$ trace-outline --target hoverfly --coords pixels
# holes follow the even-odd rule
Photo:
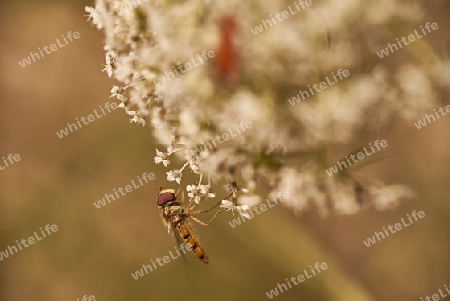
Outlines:
[[[189,221],[192,220],[205,226],[211,223],[217,215],[217,214],[225,210],[219,210],[209,222],[205,223],[197,219],[193,215],[207,212],[219,205],[220,203],[208,210],[204,210],[192,211],[197,204],[191,199],[187,207],[180,206],[184,203],[184,194],[179,200],[178,196],[178,192],[172,189],[164,189],[160,187],[157,203],[164,223],[170,235],[174,233],[178,244],[180,245],[182,240],[183,240],[196,255],[196,256],[206,264],[209,262],[208,256],[200,245],[198,240],[192,231],[189,225]]]

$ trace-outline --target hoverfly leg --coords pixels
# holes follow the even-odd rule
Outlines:
[[[179,203],[182,204],[184,204],[184,191],[182,191],[181,194],[181,198],[179,199]]]
[[[194,215],[208,212],[220,205],[222,202],[223,201],[219,201],[218,203],[209,209],[200,210],[196,211],[190,212],[191,215]],[[192,208],[193,209],[196,207]]]
[[[189,202],[189,203],[186,208],[187,208],[187,212],[188,211],[195,209],[195,208],[197,204],[197,203],[194,202],[194,199],[196,198],[192,197]]]
[[[207,226],[208,224],[203,222],[203,221],[200,220],[192,216],[190,218],[194,221],[204,226]]]
[[[227,209],[222,209],[218,211],[217,211],[211,219],[210,221],[206,222],[201,221],[198,219],[192,216],[189,217],[193,218],[191,219],[198,223],[204,226],[206,226],[210,224],[218,215],[220,213],[229,210]]]
[[[180,192],[181,188],[181,185],[179,185],[179,187],[175,195],[178,196]],[[183,201],[184,199],[184,194],[183,195]],[[184,191],[182,192],[184,193]]]

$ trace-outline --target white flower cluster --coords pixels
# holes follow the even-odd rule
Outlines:
[[[197,204],[209,198],[215,198],[216,195],[213,191],[210,181],[210,177],[208,175],[208,185],[201,184],[203,176],[198,165],[198,158],[202,151],[193,152],[190,150],[185,150],[186,156],[185,155],[186,163],[179,169],[171,170],[167,172],[167,179],[169,182],[174,181],[180,186],[184,169],[189,166],[191,172],[200,174],[199,184],[187,185],[186,188],[190,202],[192,201]],[[250,191],[244,188],[239,188],[235,182],[229,182],[225,187],[229,194],[218,204],[222,209],[216,212],[216,214],[224,211],[237,210],[238,213],[246,218],[250,219],[250,214],[247,212],[251,209],[251,205],[257,205],[261,199],[255,195],[251,196],[246,194]],[[162,163],[166,168],[170,163],[169,156],[178,151],[182,151],[183,148],[173,150],[170,146],[166,152],[162,152],[157,149],[156,151],[157,155],[153,158],[156,164]],[[239,191],[245,194],[239,199],[239,203],[237,195]],[[248,202],[248,198],[253,198],[254,202]]]
[[[374,62],[375,54],[393,36],[388,34],[388,22],[394,19],[414,22],[422,17],[422,9],[414,1],[386,0],[369,3],[363,0],[321,1],[281,22],[275,23],[255,36],[250,30],[293,4],[290,0],[271,1],[249,0],[210,1],[190,0],[177,1],[155,0],[96,0],[95,8],[86,8],[92,22],[105,32],[106,73],[124,85],[112,89],[112,96],[118,98],[133,122],[144,124],[148,121],[158,142],[168,147],[166,152],[156,151],[155,163],[163,163],[167,168],[172,153],[187,161],[182,167],[167,172],[167,180],[180,184],[187,166],[194,174],[208,175],[208,185],[196,184],[187,186],[188,194],[198,200],[212,196],[210,179],[214,182],[226,179],[239,180],[253,195],[256,188],[263,186],[289,192],[293,197],[283,203],[299,212],[311,205],[316,205],[323,214],[331,210],[348,214],[356,212],[363,204],[372,203],[381,209],[395,205],[400,198],[410,196],[411,192],[406,187],[362,184],[347,173],[331,178],[323,171],[331,164],[327,160],[332,145],[350,142],[357,130],[380,128],[396,117],[413,120],[434,107],[440,90],[448,83],[448,72],[440,68],[442,61],[432,59],[423,64],[408,64],[393,70]],[[338,69],[349,69],[352,76],[292,107],[287,99],[317,82]],[[253,127],[225,143],[208,148],[205,142],[235,127],[242,120],[251,122]],[[215,57],[191,69],[186,62],[199,61],[205,48],[214,50]],[[221,208],[229,210],[239,205],[238,212],[245,214],[245,204],[225,199]],[[172,80],[164,84],[156,84],[156,80],[165,76]],[[173,75],[179,69],[181,76]]]

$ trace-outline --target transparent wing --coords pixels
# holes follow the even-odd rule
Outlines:
[[[184,243],[182,238],[179,232],[175,229],[175,231],[173,231],[175,234],[175,238],[182,257],[185,263],[187,263],[187,258],[184,252],[182,251],[181,244]]]

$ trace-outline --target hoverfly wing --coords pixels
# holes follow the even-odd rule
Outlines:
[[[163,213],[161,209],[160,212],[160,216],[164,226],[167,230],[169,235],[171,235],[171,232],[173,232],[173,230],[171,230],[171,226],[172,227],[165,217]]]
[[[184,248],[181,248],[181,244],[184,243],[182,238],[179,232],[177,231],[172,231],[175,233],[175,237],[177,244],[179,251],[180,249],[181,255],[182,257],[184,262],[187,263],[187,258],[184,251]]]

